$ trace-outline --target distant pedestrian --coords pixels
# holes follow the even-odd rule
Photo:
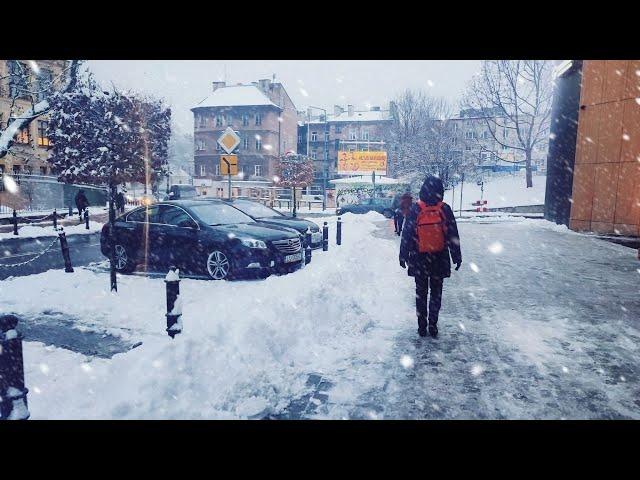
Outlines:
[[[75,198],[75,203],[78,210],[78,213],[81,218],[82,214],[85,209],[89,206],[89,202],[85,194],[84,190],[81,189],[76,195]]]
[[[409,212],[411,207],[413,204],[413,199],[410,193],[405,193],[400,197],[399,204],[394,213],[394,220],[395,230],[397,235],[401,235],[401,233],[404,221]]]
[[[122,214],[125,210],[125,197],[122,191],[120,191],[116,196],[116,207],[118,212]]]
[[[438,332],[437,325],[442,296],[443,280],[451,276],[451,259],[456,265],[455,271],[460,268],[462,261],[459,235],[454,215],[450,206],[443,202],[444,188],[441,179],[428,175],[420,189],[420,200],[411,206],[402,231],[399,259],[401,268],[408,268],[408,275],[415,277],[416,291],[416,311],[418,319],[418,332],[420,336],[426,336],[427,330],[432,337],[436,337]]]

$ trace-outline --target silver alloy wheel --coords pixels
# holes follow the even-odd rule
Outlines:
[[[117,244],[115,247],[115,268],[118,270],[123,270],[126,268],[128,260],[127,254],[125,248],[121,245]]]
[[[216,250],[209,254],[207,261],[207,270],[212,279],[221,280],[227,277],[230,269],[230,264],[228,259],[224,253],[220,251]]]

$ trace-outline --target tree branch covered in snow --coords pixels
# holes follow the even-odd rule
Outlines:
[[[10,90],[14,89],[14,95],[11,95],[12,101],[10,107],[9,114],[12,119],[4,130],[0,130],[0,158],[4,157],[10,150],[20,130],[24,129],[35,119],[49,112],[50,108],[50,98],[57,92],[67,92],[74,88],[76,84],[81,61],[73,60],[57,79],[53,79],[44,85],[39,80],[37,76],[33,78],[20,62],[15,61],[10,65],[16,65],[15,69],[9,72],[7,76],[11,86]],[[24,112],[14,115],[16,107],[15,102],[18,97],[30,101],[31,107]],[[31,67],[37,75],[37,64]],[[37,81],[38,83],[37,90],[32,90]],[[59,90],[55,87],[61,83]]]
[[[539,144],[548,140],[552,97],[551,62],[543,60],[491,60],[484,61],[480,72],[470,83],[464,96],[463,105],[481,112],[498,111],[500,115],[484,114],[483,118],[490,134],[497,143],[503,147],[523,152],[525,159],[527,188],[532,186],[532,171],[531,164],[533,149]]]

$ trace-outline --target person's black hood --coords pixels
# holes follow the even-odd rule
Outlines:
[[[444,187],[442,182],[440,178],[430,175],[426,177],[420,190],[419,197],[422,201],[429,205],[434,205],[443,200],[444,194]]]

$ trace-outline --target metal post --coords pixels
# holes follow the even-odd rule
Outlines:
[[[325,221],[323,225],[323,251],[328,251],[328,225],[326,221]]]
[[[297,207],[296,203],[296,188],[294,185],[293,190],[293,198],[292,196],[293,204],[293,211],[292,215],[295,219],[296,215],[296,208]]]
[[[308,227],[306,232],[305,239],[305,264],[307,264],[311,262],[312,252],[311,246],[312,240],[312,233],[309,227]]]
[[[88,230],[90,229],[89,224],[89,215],[88,208],[85,208],[84,215],[85,225],[85,229]]]
[[[18,235],[18,228],[17,213],[15,209],[13,209],[13,235]]]
[[[337,245],[341,245],[342,233],[342,222],[341,217],[338,217],[337,221],[336,240]]]
[[[73,211],[71,203],[69,206],[68,217],[69,219],[73,215]]]
[[[464,174],[462,174],[461,182],[460,195],[459,215],[461,217],[462,206],[463,196],[464,177]]]
[[[117,279],[115,265],[115,234],[114,230],[115,216],[115,207],[114,203],[115,199],[115,193],[116,187],[111,185],[109,196],[109,244],[110,248],[109,251],[110,273],[110,291],[117,291]]]
[[[59,234],[59,237],[61,248],[62,253],[65,265],[65,272],[70,273],[74,272],[73,268],[71,263],[68,244],[65,232],[61,230]]]
[[[2,315],[0,319],[0,420],[27,420],[30,415],[28,410],[27,399],[28,389],[25,388],[22,343],[22,335],[16,331],[18,317],[11,315]]]
[[[169,336],[173,339],[175,335],[182,332],[182,324],[181,320],[182,310],[182,303],[180,298],[179,283],[180,283],[179,272],[180,271],[171,266],[169,271],[165,278],[167,310],[166,319],[167,326],[166,330]]]
[[[57,214],[56,209],[54,209],[53,214],[53,226],[54,230],[57,230]]]
[[[372,199],[375,199],[375,177],[376,179],[375,169],[372,173],[372,182],[373,188]]]

